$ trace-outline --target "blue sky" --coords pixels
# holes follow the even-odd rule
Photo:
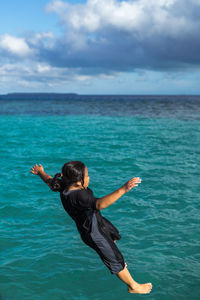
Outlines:
[[[200,94],[200,38],[199,34],[200,26],[200,0],[128,0],[124,1],[110,0],[66,1],[62,0],[6,1],[0,0],[0,94],[12,92],[75,92],[81,94]]]

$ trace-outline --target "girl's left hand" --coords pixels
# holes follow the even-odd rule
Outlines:
[[[30,172],[36,175],[39,175],[40,172],[44,172],[44,169],[42,165],[40,163],[39,166],[36,164],[31,168],[31,171]]]
[[[139,183],[141,183],[141,178],[139,177],[133,177],[133,178],[126,182],[123,186],[123,187],[125,190],[125,192],[127,192],[133,188],[133,187],[138,186]]]

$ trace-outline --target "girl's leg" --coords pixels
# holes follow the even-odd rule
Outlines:
[[[128,287],[128,291],[129,293],[133,293],[146,294],[150,292],[152,288],[152,283],[140,284],[133,280],[133,279],[126,266],[125,267],[125,268],[117,274],[118,278],[124,282]]]

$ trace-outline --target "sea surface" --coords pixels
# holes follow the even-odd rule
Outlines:
[[[0,293],[0,300],[124,300],[135,299],[170,300],[200,300],[200,97],[184,96],[107,96],[81,96],[76,99],[58,100],[0,100],[0,157],[1,165],[0,206],[1,228]],[[116,190],[132,177],[141,177],[142,183],[124,195],[109,207],[100,212],[118,228],[122,238],[116,243],[126,261],[130,272],[135,280],[140,283],[152,282],[153,288],[149,295],[128,294],[126,285],[108,270],[94,250],[83,243],[72,220],[63,209],[59,194],[50,190],[40,178],[29,171],[34,164],[42,164],[46,173],[52,176],[61,170],[62,166],[69,160],[82,160],[88,168],[90,179],[89,187],[93,190],[95,197],[102,197]]]

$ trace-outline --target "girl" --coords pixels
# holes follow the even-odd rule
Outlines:
[[[121,238],[121,237],[117,229],[111,222],[101,215],[101,210],[109,206],[119,199],[123,195],[141,182],[141,178],[137,177],[132,178],[117,190],[101,198],[95,198],[91,189],[88,187],[89,183],[89,179],[88,170],[84,163],[79,161],[71,161],[64,164],[62,168],[62,173],[57,173],[53,178],[44,172],[44,167],[40,164],[32,167],[30,172],[38,176],[49,186],[51,190],[60,192],[61,200],[64,208],[71,218],[74,220],[81,237],[84,243],[95,250],[98,254],[103,262],[108,268],[112,274],[114,274],[127,285],[129,293],[134,293],[145,294],[150,293],[152,287],[152,283],[140,284],[133,280],[127,268],[127,266],[121,253],[117,247],[115,242]]]

